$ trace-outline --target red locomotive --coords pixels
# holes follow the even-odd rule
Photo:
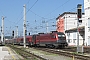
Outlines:
[[[60,32],[54,32],[50,33],[40,33],[37,35],[32,35],[32,45],[39,46],[54,47],[52,48],[57,47],[63,47],[68,46],[68,45],[66,41],[66,37],[64,33]]]
[[[55,48],[53,47],[63,47],[68,46],[68,45],[66,41],[66,37],[64,33],[60,32],[54,32],[50,33],[41,33],[33,35],[27,36],[26,37],[26,45],[33,46],[43,46]],[[16,39],[12,39],[14,44],[18,44],[23,45],[23,37],[20,37]]]

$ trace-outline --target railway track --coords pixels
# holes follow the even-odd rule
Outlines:
[[[33,54],[27,51],[25,51],[25,48],[21,48],[11,45],[6,45],[9,47],[16,51],[16,52],[24,58],[24,60],[47,60],[39,56]]]
[[[77,51],[77,47],[67,47],[64,49],[60,49],[64,51],[76,52]],[[82,52],[87,53],[89,54],[90,52],[90,47],[83,47],[84,51]]]
[[[82,54],[78,53],[77,55],[76,50],[76,48],[75,47],[69,48],[71,47],[64,49],[53,49],[42,47],[38,48],[40,47],[32,47],[35,49],[45,51],[51,53],[59,54],[59,55],[71,57],[72,59],[72,57],[76,58],[80,60],[90,60],[90,56],[86,56]],[[33,58],[32,59],[32,60],[36,58],[37,57],[40,57],[38,58],[41,60],[47,60],[43,58],[39,56],[38,56],[35,55],[27,51],[21,47],[19,49],[19,46],[16,47],[14,46],[15,47],[11,46],[15,51],[21,50],[19,52],[20,56],[21,54],[24,58],[29,59]],[[85,48],[86,49],[85,52],[88,51],[88,50],[89,49]],[[32,55],[37,56],[35,57],[31,58],[33,57],[31,56],[34,56]],[[18,48],[17,49],[17,47],[18,47]]]
[[[60,55],[67,56],[72,58],[72,57],[82,60],[90,60],[90,56],[86,56],[82,54],[78,53],[76,53],[75,48],[76,50],[75,46],[74,49],[66,48],[68,49],[55,49],[43,48],[34,48],[36,49],[44,51],[51,53],[59,54]],[[70,53],[70,51],[71,51],[71,52]]]

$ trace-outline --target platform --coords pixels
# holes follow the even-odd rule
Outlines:
[[[23,57],[22,57],[15,52],[15,51],[8,47],[4,46],[0,46],[0,60],[18,60],[22,59],[23,60]]]

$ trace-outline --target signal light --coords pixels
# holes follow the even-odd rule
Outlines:
[[[29,34],[30,36],[30,31]]]
[[[81,9],[78,9],[78,18],[81,18],[82,16],[82,14]]]
[[[12,35],[14,38],[14,31],[12,31]]]
[[[77,21],[80,23],[82,23],[82,20]]]
[[[27,30],[25,30],[25,35],[27,35]]]

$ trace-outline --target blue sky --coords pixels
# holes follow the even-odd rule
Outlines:
[[[4,16],[6,17],[4,21],[4,27],[5,35],[9,35],[12,31],[12,30],[16,30],[15,26],[18,26],[19,31],[19,35],[23,30],[23,5],[26,4],[26,11],[28,11],[26,15],[27,24],[27,28],[30,33],[31,31],[31,35],[32,34],[40,32],[46,32],[46,23],[44,22],[48,22],[48,31],[51,31],[56,29],[56,27],[51,25],[55,25],[56,23],[56,18],[60,15],[58,14],[62,14],[64,12],[76,12],[77,10],[76,11],[77,7],[77,4],[82,4],[83,7],[83,0],[1,0],[0,3],[0,19],[3,15]],[[0,21],[1,22],[1,18]],[[0,24],[1,27],[1,23]]]

